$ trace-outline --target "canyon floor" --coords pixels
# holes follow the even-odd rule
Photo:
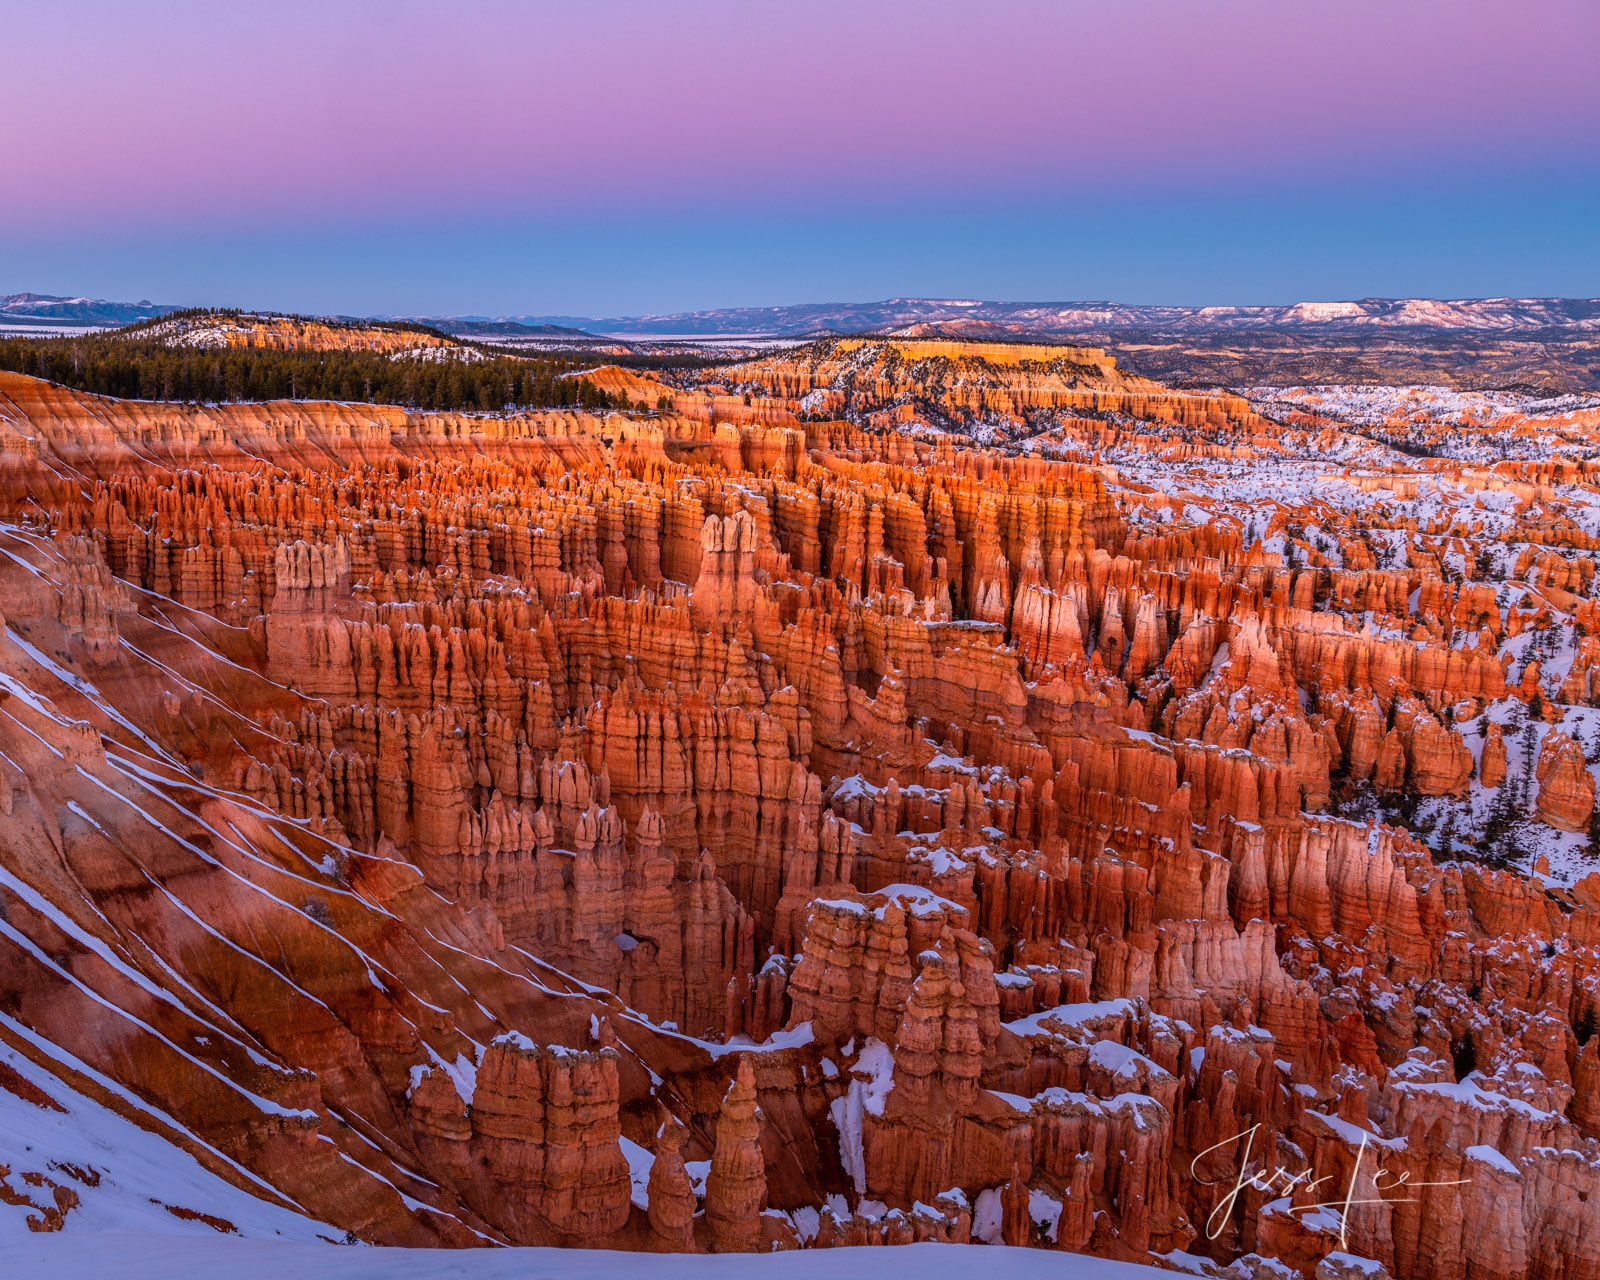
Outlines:
[[[216,1271],[421,1275],[435,1257],[329,1246],[480,1247],[461,1275],[569,1273],[565,1257],[492,1246],[728,1254],[920,1243],[889,1265],[954,1272],[978,1243],[1095,1256],[1049,1263],[1100,1280],[1128,1262],[1225,1280],[1600,1280],[1600,598],[1600,399],[1349,383],[1186,389],[1130,373],[1098,347],[840,337],[682,371],[584,370],[625,411],[470,414],[303,400],[207,405],[111,400],[0,372],[0,1247],[33,1273],[170,1272],[152,1239],[188,1235]],[[756,1265],[653,1258],[662,1273]],[[582,1274],[640,1269],[597,1252]],[[972,1260],[1033,1271],[1009,1251]]]

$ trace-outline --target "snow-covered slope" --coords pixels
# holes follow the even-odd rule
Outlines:
[[[86,1276],[115,1276],[119,1280],[175,1280],[220,1276],[241,1280],[431,1280],[447,1276],[455,1280],[815,1280],[820,1264],[834,1280],[963,1280],[971,1275],[1003,1274],[1014,1280],[1155,1280],[1156,1269],[1080,1255],[1002,1247],[975,1252],[968,1246],[922,1244],[893,1248],[843,1248],[830,1251],[822,1264],[812,1252],[759,1255],[647,1255],[609,1251],[530,1248],[460,1252],[355,1248],[224,1239],[185,1242],[180,1252],[158,1235],[74,1235],[0,1246],[0,1264],[8,1273],[39,1280],[72,1280]]]
[[[267,1199],[271,1190],[261,1185],[262,1196],[250,1194],[211,1172],[171,1139],[176,1131],[171,1120],[81,1061],[49,1045],[10,1016],[0,1012],[0,1026],[35,1054],[44,1048],[70,1072],[82,1074],[122,1098],[143,1125],[85,1095],[11,1045],[0,1041],[0,1259],[38,1234],[28,1224],[72,1204],[62,1223],[69,1233],[132,1232],[165,1237],[213,1237],[224,1231],[254,1237],[308,1241],[331,1240],[337,1232]]]

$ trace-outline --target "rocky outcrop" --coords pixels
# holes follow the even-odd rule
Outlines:
[[[615,1049],[576,1053],[558,1046],[543,1048],[514,1033],[493,1040],[477,1067],[471,1101],[468,1168],[482,1167],[500,1194],[480,1194],[487,1221],[510,1214],[502,1229],[525,1239],[546,1230],[561,1239],[596,1239],[614,1234],[626,1223],[630,1212],[628,1164],[619,1146],[618,1081]],[[462,1190],[469,1203],[481,1198],[468,1187]]]
[[[1595,808],[1596,780],[1587,765],[1582,747],[1568,735],[1553,732],[1545,736],[1535,769],[1538,783],[1537,808],[1540,821],[1558,830],[1572,832],[1586,831]]]
[[[1491,722],[1486,729],[1480,764],[1480,781],[1486,787],[1498,787],[1503,784],[1506,774],[1506,749],[1502,728],[1496,723]]]

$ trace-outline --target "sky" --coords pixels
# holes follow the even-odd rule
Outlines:
[[[616,315],[905,296],[1179,303],[1263,303],[1377,296],[1600,296],[1600,4],[1593,0],[688,0],[272,0],[6,0],[6,86],[0,107],[0,290],[348,313]]]

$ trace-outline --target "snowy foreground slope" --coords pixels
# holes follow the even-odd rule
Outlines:
[[[809,1252],[762,1255],[669,1255],[542,1248],[466,1251],[354,1248],[218,1238],[179,1242],[152,1235],[110,1233],[69,1235],[0,1245],[0,1265],[6,1274],[41,1280],[73,1280],[80,1276],[115,1276],[122,1280],[183,1280],[187,1277],[227,1276],[229,1280],[323,1280],[419,1280],[443,1277],[464,1280],[541,1280],[545,1277],[588,1280],[810,1280],[822,1265],[832,1280],[951,1280],[976,1274],[1004,1274],[1016,1280],[1150,1280],[1156,1269],[1080,1255],[1005,1247],[977,1250],[961,1245],[915,1244],[892,1248],[842,1248],[829,1251],[824,1260]]]
[[[70,1089],[15,1051],[0,1043],[0,1068],[10,1087],[0,1090],[0,1277],[67,1280],[90,1276],[137,1280],[227,1276],[231,1280],[321,1280],[405,1280],[445,1276],[468,1280],[536,1280],[544,1276],[589,1280],[744,1280],[792,1280],[816,1274],[820,1256],[808,1252],[759,1256],[656,1255],[604,1250],[529,1248],[472,1250],[382,1249],[336,1245],[334,1229],[257,1199],[207,1171],[187,1153]],[[1154,1268],[1046,1251],[921,1244],[889,1249],[840,1248],[828,1251],[825,1267],[838,1280],[890,1280],[902,1276],[933,1280],[995,1269],[1022,1280],[1147,1280]],[[40,1162],[42,1152],[53,1166],[102,1169],[93,1188],[73,1179],[80,1202],[61,1233],[39,1234],[26,1227],[32,1208],[5,1203],[7,1191],[19,1191],[5,1171]],[[214,1222],[224,1217],[241,1235],[222,1235],[192,1208],[200,1204]],[[38,1089],[26,1102],[14,1090]]]
[[[0,1041],[0,1259],[40,1235],[27,1224],[53,1201],[64,1212],[69,1234],[130,1233],[165,1239],[164,1248],[180,1247],[173,1236],[214,1237],[229,1226],[243,1235],[315,1242],[336,1239],[336,1230],[253,1195],[205,1168],[184,1149],[75,1090],[12,1047]],[[153,1124],[168,1126],[171,1122],[113,1085],[110,1090]],[[111,1082],[69,1054],[63,1066],[105,1087]],[[0,1026],[37,1049],[40,1041],[2,1012]]]

